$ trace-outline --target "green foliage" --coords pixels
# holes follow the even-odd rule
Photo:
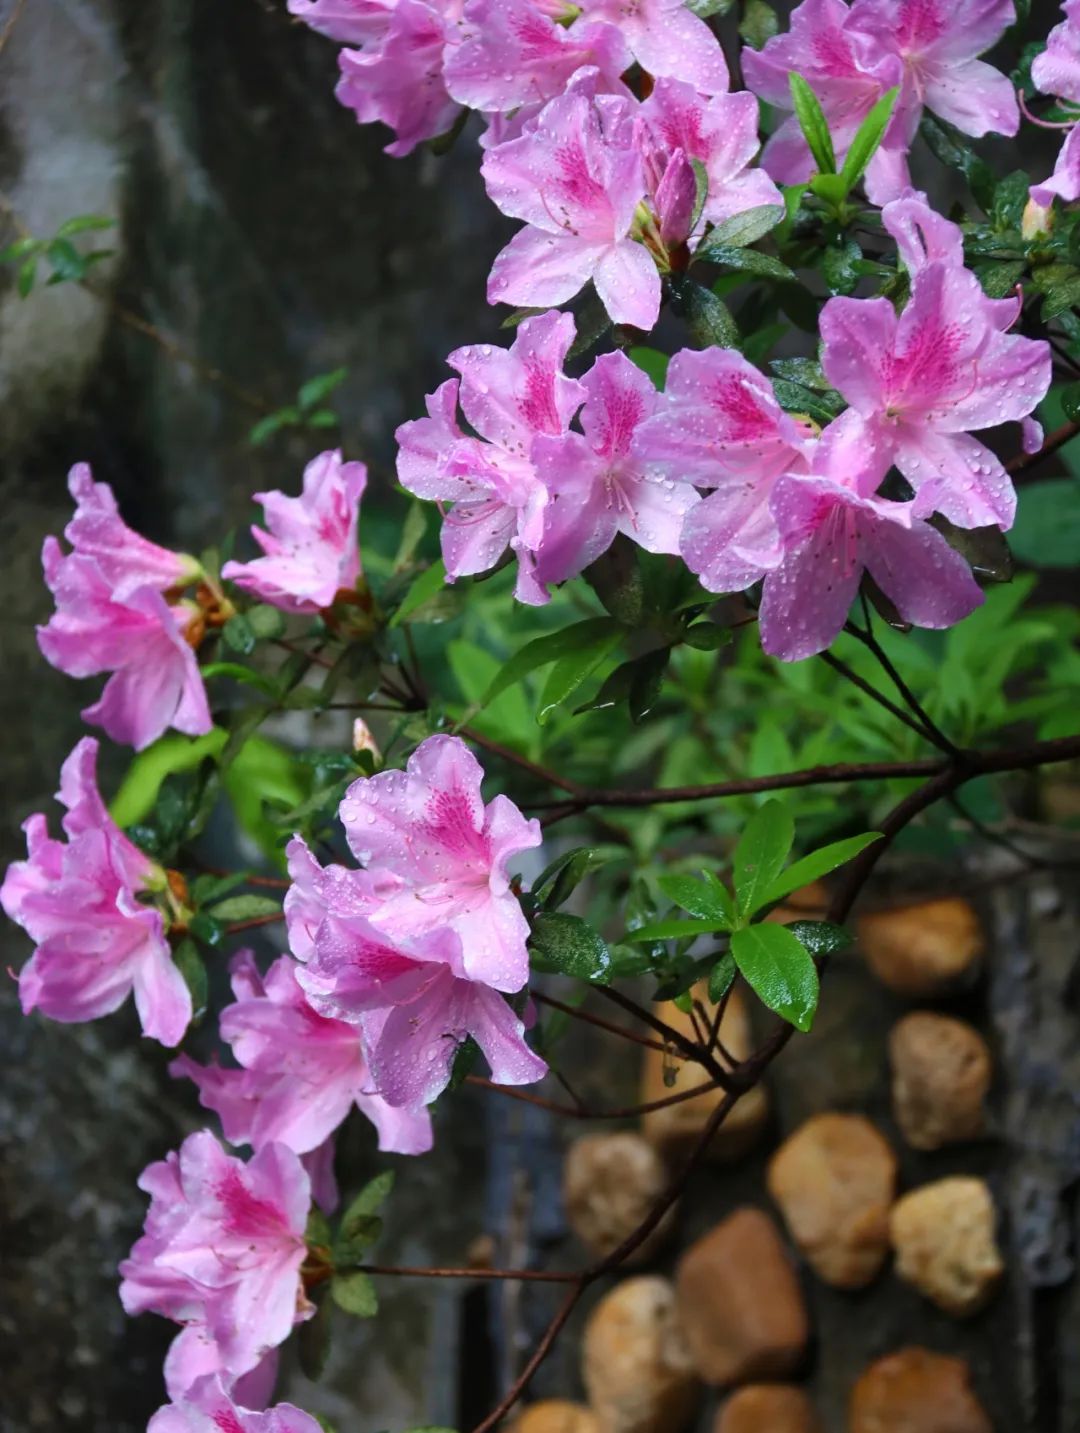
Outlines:
[[[611,961],[607,945],[595,930],[579,917],[558,911],[544,911],[535,918],[530,935],[529,946],[533,968],[541,971],[556,972],[594,982],[604,982],[609,976]]]
[[[16,287],[20,297],[25,298],[32,292],[38,277],[39,266],[43,263],[51,270],[45,283],[50,286],[68,282],[82,282],[93,267],[113,255],[114,249],[82,249],[71,241],[81,235],[97,232],[115,227],[115,221],[105,216],[84,213],[63,222],[51,237],[43,239],[26,234],[0,250],[0,264],[10,264],[16,268]]]
[[[816,94],[806,80],[800,75],[794,72],[788,76],[795,114],[819,173],[829,175],[836,174],[836,158],[828,123]]]
[[[348,369],[343,367],[313,377],[304,382],[297,391],[294,402],[266,415],[251,428],[247,439],[252,446],[261,446],[281,432],[287,430],[300,430],[315,431],[337,427],[340,421],[333,410],[325,405],[347,377]]]
[[[757,924],[735,931],[731,938],[731,953],[740,972],[763,1003],[804,1033],[811,1028],[819,997],[819,979],[813,959],[806,947],[789,928],[776,924]]]

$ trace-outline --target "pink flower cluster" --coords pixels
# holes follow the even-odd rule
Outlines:
[[[31,936],[37,949],[18,975],[23,1012],[40,1009],[47,1017],[67,1023],[91,1020],[115,1011],[133,994],[144,1034],[169,1046],[178,1044],[192,1016],[192,1004],[187,985],[171,958],[162,912],[147,900],[165,889],[165,873],[128,840],[110,818],[97,789],[95,773],[98,742],[83,737],[63,765],[58,799],[67,810],[62,823],[67,843],[49,836],[45,816],[32,815],[25,824],[29,859],[11,864],[0,889],[0,906]]]
[[[865,569],[908,621],[931,628],[952,625],[982,600],[966,564],[927,521],[936,512],[959,526],[1012,525],[1016,496],[1001,462],[971,431],[1027,419],[1050,386],[1048,345],[1006,332],[1019,313],[1018,299],[990,301],[963,262],[961,232],[910,192],[882,212],[910,276],[911,296],[899,317],[886,299],[833,298],[822,311],[823,370],[851,407],[821,433],[783,414],[765,377],[733,350],[684,351],[673,357],[663,395],[621,353],[603,355],[579,381],[560,371],[574,331],[569,316],[550,313],[525,321],[509,351],[485,345],[457,350],[448,360],[460,375],[429,397],[429,416],[399,428],[399,478],[415,495],[453,504],[443,524],[443,551],[449,579],[493,568],[509,544],[519,560],[517,596],[533,604],[547,600],[546,586],[580,572],[622,532],[650,551],[680,552],[710,591],[734,591],[764,580],[760,627],[766,650],[787,660],[825,648],[841,627]],[[894,464],[916,493],[912,503],[883,499],[878,489]],[[457,405],[477,436],[465,433],[457,422]]]
[[[321,1433],[321,1426],[315,1419],[290,1404],[280,1404],[264,1411],[257,1411],[241,1406],[219,1377],[208,1376],[195,1381],[180,1400],[155,1413],[149,1423],[147,1433]]]
[[[109,485],[94,482],[89,468],[82,463],[71,470],[68,485],[77,510],[64,532],[72,550],[66,554],[55,537],[46,538],[43,550],[44,573],[57,610],[37,635],[42,653],[53,666],[74,678],[112,673],[100,700],[82,713],[87,722],[101,726],[113,740],[142,750],[170,727],[194,736],[208,732],[212,723],[193,647],[203,618],[198,604],[182,596],[184,588],[201,579],[202,571],[196,559],[158,547],[125,526]]]
[[[759,53],[747,48],[742,55],[747,83],[757,96],[780,109],[792,109],[788,76],[794,71],[806,79],[821,102],[840,161],[861,123],[875,103],[894,86],[900,90],[888,130],[866,173],[866,190],[873,203],[882,204],[899,197],[910,184],[907,155],[925,108],[972,137],[993,133],[1013,136],[1019,128],[1019,107],[1009,78],[977,57],[994,46],[1017,16],[1012,0],[853,0],[804,0],[793,13],[789,31],[770,40]],[[814,168],[797,120],[791,116],[770,139],[763,154],[764,167],[779,183],[792,184],[808,180]]]
[[[1031,74],[1034,84],[1042,93],[1053,96],[1080,121],[1080,0],[1065,0],[1063,10],[1065,18],[1051,31],[1046,48],[1032,63]],[[1048,209],[1056,196],[1068,202],[1080,199],[1080,132],[1075,121],[1049,122],[1050,128],[1066,128],[1068,132],[1051,177],[1032,188],[1031,195],[1036,204]]]

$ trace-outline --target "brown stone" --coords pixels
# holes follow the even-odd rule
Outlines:
[[[866,1370],[853,1388],[849,1408],[848,1433],[994,1433],[991,1423],[970,1386],[970,1371],[965,1360],[943,1356],[919,1347],[908,1347],[878,1360]]]
[[[989,1048],[979,1033],[965,1022],[932,1012],[909,1013],[894,1026],[889,1038],[894,1114],[907,1142],[916,1149],[929,1150],[979,1137],[985,1124],[984,1101],[991,1082],[992,1067]]]
[[[949,897],[862,916],[857,923],[857,940],[874,974],[883,984],[901,995],[918,998],[934,996],[954,988],[976,963],[985,945],[978,918],[968,901]]]
[[[675,1276],[678,1311],[698,1374],[708,1383],[721,1386],[752,1380],[784,1379],[798,1370],[809,1336],[808,1319],[798,1279],[773,1220],[762,1210],[746,1207],[733,1213],[683,1253]]]
[[[822,1433],[822,1426],[806,1393],[800,1388],[778,1384],[747,1385],[732,1395],[718,1414],[713,1427],[714,1433]]]
[[[718,1104],[724,1099],[724,1092],[717,1087],[697,1097],[647,1114],[642,1118],[642,1134],[667,1157],[678,1158],[685,1154],[693,1145]],[[761,1135],[768,1117],[768,1096],[762,1083],[747,1091],[730,1111],[710,1143],[708,1158],[721,1163],[739,1159]],[[704,1082],[708,1076],[699,1066],[649,1048],[644,1055],[641,1085],[641,1103],[658,1101]],[[721,1026],[720,1041],[735,1059],[745,1059],[753,1052],[753,1039],[747,1004],[738,988],[730,996]],[[658,1016],[689,1039],[697,1038],[691,1019],[672,1003],[666,1001],[654,1007]],[[694,995],[707,1002],[707,989],[702,984],[694,989]]]
[[[544,1400],[528,1406],[512,1425],[512,1433],[599,1433],[599,1425],[594,1414],[584,1405],[561,1400]]]
[[[895,1157],[885,1138],[863,1116],[829,1113],[811,1117],[782,1144],[768,1164],[767,1189],[781,1209],[789,1231],[814,1271],[826,1282],[840,1288],[861,1288],[875,1277],[887,1257],[889,1246],[888,1213],[894,1199],[897,1167]]]
[[[587,1322],[583,1342],[583,1376],[590,1407],[596,1418],[598,1433],[678,1433],[694,1412],[699,1394],[685,1338],[676,1316],[674,1291],[670,1282],[657,1276],[638,1276],[616,1286],[596,1306]]]
[[[569,1225],[585,1245],[597,1256],[606,1256],[639,1226],[667,1186],[668,1178],[664,1162],[656,1148],[637,1132],[624,1132],[588,1134],[574,1141],[567,1150],[563,1170],[564,1201]],[[632,1256],[632,1262],[642,1262],[650,1258],[672,1230],[671,1211]]]
[[[820,881],[815,881],[792,892],[764,918],[768,921],[787,924],[800,920],[821,920],[825,918],[829,902],[829,896],[826,887]]]
[[[946,1312],[962,1317],[983,1308],[1003,1272],[1004,1265],[995,1240],[995,1212],[989,1189],[982,1179],[961,1176],[943,1179],[909,1192],[896,1203],[889,1218],[898,1274]]]

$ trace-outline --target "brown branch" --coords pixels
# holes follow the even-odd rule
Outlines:
[[[562,1272],[527,1269],[495,1269],[459,1267],[391,1266],[367,1264],[349,1267],[373,1276],[424,1277],[428,1278],[561,1283],[575,1283],[580,1277],[578,1273],[573,1271]]]
[[[599,1028],[626,1040],[665,1053],[667,1048],[661,1041],[640,1035],[626,1027],[565,1003],[543,992],[531,990],[529,995],[536,1003],[548,1006],[565,1014],[570,1017]]]
[[[649,1010],[610,986],[597,986],[599,993],[658,1032],[668,1044],[674,1046],[686,1059],[702,1066],[717,1084],[729,1093],[737,1087],[730,1072],[715,1058],[703,1040],[696,1042],[673,1028]]]
[[[621,1120],[632,1119],[694,1099],[718,1088],[716,1082],[710,1079],[681,1092],[649,1102],[620,1108],[603,1109],[566,1105],[530,1093],[517,1087],[498,1084],[481,1076],[469,1075],[465,1082],[479,1088],[484,1088],[512,1099],[538,1107],[567,1118],[590,1121],[595,1120]]]
[[[539,781],[575,795],[583,795],[587,788],[572,779],[566,778],[532,761],[517,751],[489,738],[470,727],[464,727],[459,730],[459,735],[476,745],[527,772]]]
[[[247,930],[261,927],[281,922],[285,917],[283,912],[254,917],[231,924],[226,929],[227,935],[234,935]]]

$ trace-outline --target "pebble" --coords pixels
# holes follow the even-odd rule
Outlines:
[[[803,1359],[809,1336],[808,1318],[797,1276],[772,1219],[762,1210],[746,1206],[735,1211],[683,1253],[676,1272],[677,1307],[697,1372],[710,1385],[725,1386],[752,1380],[782,1379],[796,1373]]]
[[[639,1226],[666,1188],[668,1177],[665,1165],[657,1149],[641,1135],[631,1131],[589,1134],[575,1140],[566,1151],[563,1170],[563,1195],[568,1222],[580,1240],[596,1257],[606,1256]],[[628,1262],[645,1263],[663,1243],[673,1227],[671,1210]]]
[[[852,1391],[849,1407],[848,1433],[994,1433],[991,1423],[971,1388],[969,1367],[963,1359],[943,1356],[921,1347],[908,1347],[878,1360],[863,1373]]]
[[[587,1322],[583,1340],[583,1378],[590,1407],[596,1419],[597,1433],[677,1433],[695,1412],[699,1390],[685,1338],[676,1315],[674,1289],[669,1281],[658,1276],[636,1276],[616,1286],[596,1305]]]
[[[594,1414],[584,1405],[561,1400],[544,1400],[528,1406],[512,1425],[512,1433],[599,1433],[600,1426]]]
[[[828,1284],[845,1289],[862,1288],[878,1274],[889,1253],[889,1210],[895,1197],[897,1161],[886,1139],[868,1120],[858,1115],[826,1113],[811,1117],[782,1144],[768,1164],[767,1189],[780,1208],[792,1237],[817,1275]]]
[[[908,1014],[894,1026],[889,1038],[894,1116],[908,1144],[920,1150],[933,1150],[979,1137],[985,1126],[984,1101],[991,1082],[992,1068],[989,1048],[979,1033],[967,1023],[945,1015],[921,1011]]]
[[[667,1158],[681,1159],[691,1148],[718,1104],[724,1099],[724,1091],[716,1088],[697,1097],[642,1116],[641,1130],[645,1138]],[[738,1100],[711,1141],[707,1158],[718,1163],[731,1163],[745,1154],[760,1137],[768,1120],[768,1094],[760,1082]],[[702,1083],[708,1076],[699,1066],[649,1048],[644,1055],[640,1097],[642,1103],[651,1103]],[[747,1003],[740,989],[731,992],[720,1031],[720,1041],[735,1059],[745,1059],[753,1052],[753,1038]],[[696,1038],[691,1018],[668,1001],[655,1006],[656,1015],[688,1038]],[[707,1002],[705,986],[697,986],[693,994]]]
[[[716,1417],[712,1433],[822,1433],[822,1426],[807,1395],[802,1389],[782,1384],[746,1385],[731,1396]]]
[[[995,1237],[995,1213],[990,1191],[982,1179],[958,1175],[927,1184],[903,1196],[893,1208],[889,1224],[898,1274],[944,1311],[960,1318],[971,1314],[984,1306],[1005,1270]]]
[[[984,951],[984,939],[976,913],[968,901],[948,897],[861,916],[857,922],[857,940],[875,976],[895,993],[914,998],[924,998],[946,993],[960,984]]]

